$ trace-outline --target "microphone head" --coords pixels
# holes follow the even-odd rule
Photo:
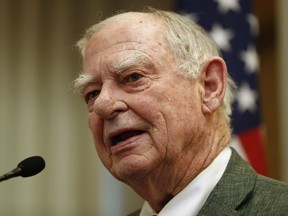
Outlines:
[[[45,162],[43,158],[39,156],[33,156],[28,158],[27,158],[19,163],[17,166],[18,167],[22,170],[20,175],[23,177],[29,177],[37,174],[42,171],[45,167]]]

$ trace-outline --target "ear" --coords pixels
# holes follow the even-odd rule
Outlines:
[[[225,93],[226,87],[227,73],[227,69],[226,64],[222,58],[218,57],[213,57],[205,62],[204,64],[201,68],[202,72],[201,71],[203,90],[204,88],[204,95],[202,105],[202,109],[204,114],[206,114],[213,113],[220,105],[223,100]]]

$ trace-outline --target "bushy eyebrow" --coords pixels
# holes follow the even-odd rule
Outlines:
[[[147,57],[142,54],[138,54],[134,53],[133,55],[127,57],[120,61],[113,63],[112,68],[113,71],[119,74],[121,74],[126,70],[135,67],[148,67],[152,65],[152,64],[148,59]],[[84,74],[82,71],[79,76],[73,82],[73,90],[78,93],[82,94],[85,87],[90,83],[94,82],[95,80],[93,76],[92,75]]]
[[[143,54],[138,54],[134,53],[133,55],[129,56],[118,62],[114,63],[113,64],[113,70],[120,74],[124,71],[131,68],[136,67],[146,67],[151,66],[152,63],[149,61],[148,60],[146,56],[143,56]]]
[[[75,92],[79,93],[83,93],[84,88],[90,83],[94,81],[94,77],[91,75],[81,73],[73,82],[73,88]]]

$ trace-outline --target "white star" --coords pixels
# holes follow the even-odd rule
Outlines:
[[[232,31],[228,29],[224,29],[218,24],[214,24],[210,33],[211,36],[219,47],[226,52],[231,50],[230,40],[232,39],[234,35]]]
[[[251,33],[255,36],[257,36],[259,33],[259,25],[258,20],[256,16],[252,14],[248,14],[246,17],[247,20],[251,28]]]
[[[230,10],[237,12],[239,12],[241,8],[239,4],[239,0],[213,0],[216,1],[218,4],[218,8],[219,12],[223,13],[227,13]]]
[[[253,91],[247,83],[243,83],[245,84],[242,84],[237,93],[236,100],[237,98],[238,104],[238,108],[241,113],[245,112],[246,110],[251,112],[255,112],[257,107],[256,102],[258,95],[255,91]]]
[[[257,52],[254,46],[250,45],[247,50],[243,51],[240,52],[240,57],[242,61],[243,61],[245,65],[245,69],[250,73],[256,73],[258,71],[259,67],[259,61],[258,57]]]

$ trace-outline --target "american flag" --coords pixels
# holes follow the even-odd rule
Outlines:
[[[240,154],[244,158],[252,165],[257,172],[262,174],[267,175],[267,171],[262,132],[260,105],[257,81],[258,81],[259,63],[255,43],[258,32],[258,23],[256,18],[253,14],[252,8],[252,4],[250,0],[178,0],[176,8],[177,11],[187,16],[207,30],[218,45],[222,52],[222,56],[227,64],[228,70],[238,87],[235,103],[233,105],[232,123],[233,131],[233,138],[231,144]]]

